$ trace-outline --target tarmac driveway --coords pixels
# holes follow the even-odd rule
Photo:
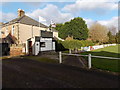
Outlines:
[[[45,63],[33,60],[22,58],[10,58],[12,59],[7,59],[2,61],[2,84],[3,88],[117,88],[119,87],[118,76],[116,75],[109,74],[104,72],[100,72],[91,70],[88,70],[77,67],[67,65],[59,64],[55,64]]]

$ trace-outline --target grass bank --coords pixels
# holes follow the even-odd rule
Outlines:
[[[92,56],[92,67],[95,68],[106,70],[114,72],[120,72],[120,67],[119,69],[120,65],[120,60],[118,60],[112,59],[114,60],[110,59],[106,59],[98,58],[93,58]],[[100,56],[113,57],[120,58],[120,52],[118,48],[120,47],[120,45],[115,45],[117,46],[111,46],[100,49],[99,49],[92,51],[80,53],[83,55],[88,55],[89,53],[96,56]],[[86,57],[85,59],[87,59]]]

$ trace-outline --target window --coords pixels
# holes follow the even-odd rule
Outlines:
[[[12,26],[12,35],[14,35],[14,26]]]
[[[45,47],[45,42],[40,42],[40,47]]]

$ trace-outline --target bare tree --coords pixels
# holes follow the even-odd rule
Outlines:
[[[112,34],[112,35],[116,35],[117,31],[116,27],[115,26],[111,26],[108,28],[109,30]]]
[[[92,40],[95,42],[98,42],[103,43],[108,41],[108,36],[107,35],[108,31],[107,27],[96,22],[96,23],[92,25],[89,29],[89,36],[91,39]]]

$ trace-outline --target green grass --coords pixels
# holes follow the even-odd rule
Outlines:
[[[120,67],[120,60],[118,60],[112,59],[114,60],[108,59],[96,58],[92,57],[92,67],[95,68],[106,70],[114,72],[120,72],[120,68],[117,67]],[[111,46],[96,50],[82,53],[84,55],[88,55],[89,53],[96,56],[100,56],[113,57],[120,58],[120,52],[118,51],[118,47],[120,47],[120,45],[115,45],[117,46]],[[88,59],[86,58],[85,58],[86,60]]]
[[[58,63],[58,61],[54,59],[49,59],[51,58],[37,56],[24,56],[24,58],[26,58],[39,61],[41,62],[50,63]]]

